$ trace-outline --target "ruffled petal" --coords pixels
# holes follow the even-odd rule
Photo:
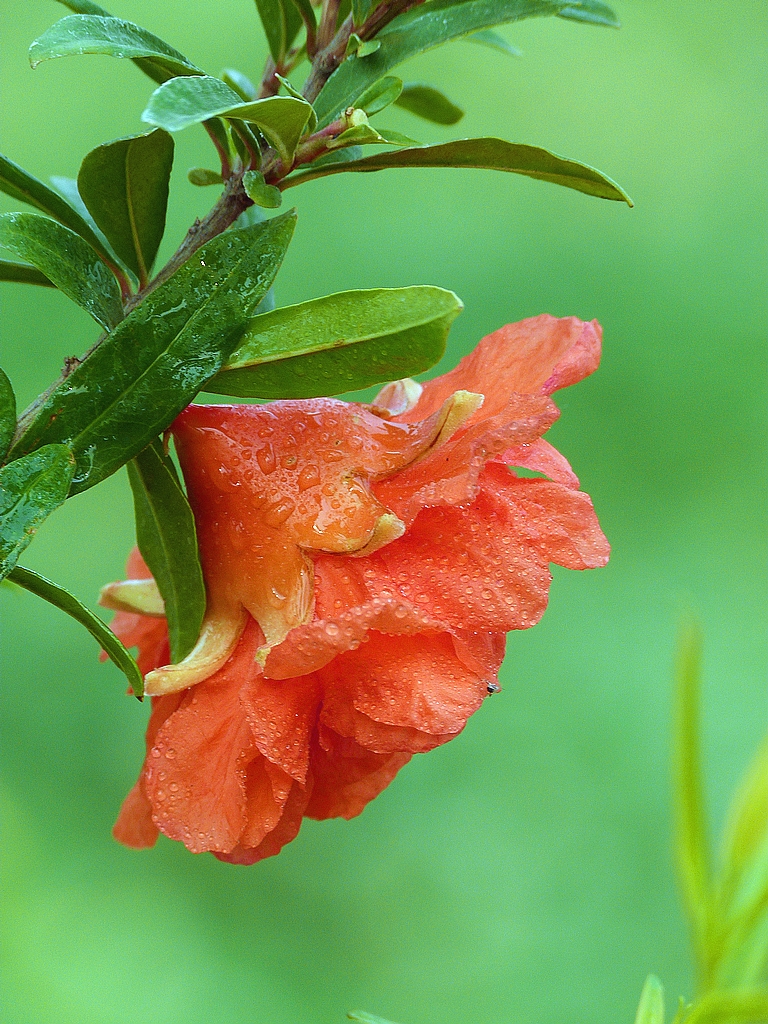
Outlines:
[[[154,846],[158,835],[158,829],[152,818],[152,806],[147,795],[145,783],[146,771],[146,757],[138,780],[124,801],[113,829],[113,835],[119,841],[132,848],[139,849]],[[176,694],[154,699],[145,737],[146,751],[148,757],[160,729],[171,715],[176,711],[181,701],[181,695]]]
[[[470,669],[458,658],[450,635],[423,633],[415,637],[389,637],[372,631],[367,642],[358,649],[341,655],[318,674],[325,683],[325,697],[320,719],[323,725],[371,750],[381,753],[426,751],[446,741],[462,730],[468,718],[481,704],[488,691],[486,679]]]
[[[312,760],[313,790],[305,811],[306,816],[321,820],[337,817],[350,819],[360,814],[367,804],[382,792],[398,772],[410,759],[411,753],[375,753],[321,725],[318,742],[313,745]]]
[[[215,856],[220,860],[233,864],[250,865],[268,857],[277,855],[285,845],[293,840],[299,832],[309,795],[309,790],[293,782],[285,800],[281,805],[279,817],[274,827],[270,829],[256,845],[248,845],[245,833],[241,842],[227,853],[215,852]]]
[[[498,461],[513,467],[520,467],[542,473],[553,481],[575,489],[579,489],[579,479],[573,471],[567,459],[555,448],[542,437],[530,444],[525,444],[510,448],[498,457]]]
[[[425,383],[418,402],[396,418],[404,422],[412,422],[423,418],[435,411],[450,394],[461,389],[481,393],[486,397],[483,406],[469,421],[469,425],[491,417],[502,411],[512,393],[525,394],[549,394],[558,389],[577,382],[598,368],[600,358],[602,331],[597,321],[586,323],[574,317],[563,318],[542,315],[507,325],[487,336],[450,372]]]
[[[321,697],[320,683],[314,675],[302,675],[302,677],[273,680],[258,676],[241,692],[241,703],[257,747],[262,755],[288,778],[305,785],[309,766],[310,739],[316,724]]]
[[[212,850],[228,852],[236,845],[246,824],[245,777],[250,762],[260,755],[240,701],[240,691],[257,669],[247,648],[240,647],[225,667],[208,680],[185,692],[179,708],[160,729],[147,759],[146,791],[153,808],[153,819],[163,833],[184,843],[193,852]]]

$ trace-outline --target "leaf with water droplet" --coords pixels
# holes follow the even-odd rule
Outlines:
[[[117,470],[162,432],[228,358],[278,271],[295,227],[295,211],[243,230],[225,232],[196,252],[171,278],[148,295],[112,333],[45,397],[13,449],[17,456],[50,442],[67,443],[76,454],[77,468],[72,487],[74,493],[86,489]]]

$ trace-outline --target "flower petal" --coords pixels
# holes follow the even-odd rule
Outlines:
[[[421,752],[443,743],[463,729],[467,719],[481,704],[488,691],[485,678],[470,669],[458,658],[450,635],[443,633],[423,633],[417,636],[388,637],[372,631],[367,642],[358,649],[341,655],[318,675],[325,681],[325,697],[320,719],[322,724],[376,752]]]
[[[411,753],[379,754],[360,746],[353,740],[342,737],[325,727],[320,727],[320,741],[313,745],[312,764],[313,790],[305,811],[306,816],[321,820],[336,817],[351,818],[360,814],[367,804],[378,795],[390,783],[401,767],[410,760]]]
[[[554,482],[563,484],[574,489],[579,489],[579,479],[573,471],[567,459],[543,437],[529,444],[525,444],[510,448],[499,456],[497,460],[513,467],[520,467],[543,473]]]
[[[481,393],[486,397],[483,406],[468,423],[472,424],[500,413],[511,394],[549,394],[558,389],[575,383],[594,371],[599,365],[602,331],[597,321],[586,323],[574,317],[556,318],[545,314],[505,326],[483,338],[472,352],[451,371],[424,384],[422,394],[416,404],[397,418],[407,423],[424,418],[439,408],[448,396],[460,389]]]

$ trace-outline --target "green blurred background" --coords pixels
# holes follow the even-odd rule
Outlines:
[[[277,285],[280,305],[348,288],[432,283],[456,290],[467,306],[452,332],[446,369],[482,335],[509,321],[543,312],[601,320],[606,351],[600,373],[558,398],[564,414],[549,436],[571,459],[614,547],[608,568],[584,574],[555,571],[550,610],[535,630],[510,636],[503,694],[488,701],[457,741],[413,762],[381,797],[353,822],[309,823],[279,857],[248,869],[229,866],[161,838],[154,852],[134,853],[111,841],[111,823],[139,768],[146,709],[123,695],[124,680],[111,665],[99,665],[93,640],[63,616],[26,593],[2,591],[5,862],[5,1012],[6,1024],[210,1024],[330,1024],[357,1006],[407,1024],[630,1022],[646,972],[658,972],[672,996],[692,993],[692,972],[675,887],[670,835],[669,746],[671,667],[677,623],[691,609],[705,630],[705,742],[713,819],[719,824],[731,789],[766,726],[766,119],[766,4],[761,0],[714,4],[617,0],[620,33],[546,18],[501,30],[525,52],[517,61],[462,41],[414,60],[403,76],[442,86],[468,113],[456,129],[438,129],[397,110],[376,120],[426,141],[486,133],[544,146],[602,168],[634,196],[635,210],[526,179],[480,171],[397,171],[316,181],[288,194],[300,211],[299,228]],[[134,132],[152,85],[127,62],[92,57],[51,62],[32,72],[25,61],[27,44],[66,10],[51,2],[2,2],[3,151],[39,176],[76,174],[82,156],[99,143]],[[94,603],[100,584],[118,577],[133,537],[128,483],[122,472],[51,516],[23,560]],[[114,13],[142,23],[214,74],[227,65],[257,76],[266,52],[250,0],[115,0]],[[54,378],[65,356],[83,352],[97,334],[88,317],[57,293],[3,284],[3,362],[24,405]],[[186,184],[187,168],[213,162],[206,138],[196,128],[179,135],[166,255],[216,195]]]

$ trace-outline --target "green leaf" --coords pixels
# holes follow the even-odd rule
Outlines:
[[[280,207],[282,200],[282,195],[279,189],[272,185],[266,184],[263,174],[258,171],[247,171],[243,177],[243,186],[246,193],[257,205],[263,208],[274,209]]]
[[[684,1024],[768,1024],[768,988],[742,991],[712,991],[703,996],[690,1010],[689,1015],[684,1018]]]
[[[694,625],[688,624],[679,637],[676,672],[676,700],[674,742],[675,768],[674,779],[675,801],[676,855],[680,880],[700,963],[708,962],[707,945],[710,929],[711,881],[702,778],[699,728],[701,676],[701,635]]]
[[[257,99],[258,91],[256,87],[246,75],[235,69],[224,69],[220,77],[226,84],[238,94],[243,101],[252,101]]]
[[[578,4],[570,5],[559,12],[558,17],[565,19],[590,24],[615,28],[620,28],[620,22],[614,11],[601,0],[581,0]]]
[[[328,143],[329,150],[337,149],[343,147],[356,146],[368,144],[406,146],[419,145],[416,141],[397,132],[382,129],[378,130],[369,124],[363,123],[350,128]]]
[[[93,247],[110,264],[114,259],[83,216],[64,198],[9,159],[0,154],[0,191],[24,203],[32,206],[70,228]]]
[[[207,392],[266,399],[315,397],[357,390],[374,384],[411,376],[434,365],[442,356],[450,326],[463,307],[456,294],[429,286],[342,292],[255,316],[223,370],[206,385]]]
[[[300,91],[293,86],[289,79],[277,73],[274,74],[289,95],[303,102],[306,102]],[[304,134],[310,134],[314,132],[317,125],[317,118],[312,108]]]
[[[501,34],[490,29],[472,33],[463,38],[467,41],[490,48],[514,57],[518,57],[522,56],[522,52],[506,40]]]
[[[99,146],[84,158],[78,176],[78,191],[90,213],[118,256],[137,277],[142,288],[146,284],[164,232],[174,145],[172,137],[159,128],[147,134],[130,137]]]
[[[732,801],[722,844],[722,857],[724,868],[724,887],[732,894],[737,890],[739,881],[750,868],[754,860],[764,852],[768,841],[768,737],[763,742],[741,783]]]
[[[97,225],[84,203],[78,189],[77,180],[63,176],[51,176],[49,180],[54,187],[66,201],[82,218],[88,225],[97,237],[104,250],[115,264],[119,263],[118,258],[109,245],[107,240]]]
[[[285,164],[289,166],[312,111],[311,104],[293,97],[274,97],[243,103],[236,92],[219,79],[204,76],[195,78],[176,78],[159,87],[153,94],[141,119],[170,131],[177,131],[215,116],[231,117],[255,124],[277,150]]]
[[[282,66],[287,52],[294,40],[302,24],[302,19],[296,6],[288,0],[256,0],[257,9],[264,28],[271,55],[278,68]]]
[[[283,188],[288,188],[307,180],[329,174],[347,171],[375,171],[396,167],[458,167],[491,169],[515,173],[561,185],[593,196],[625,202],[632,207],[632,201],[617,184],[597,170],[586,165],[560,157],[538,147],[510,143],[499,139],[487,138],[483,139],[469,139],[379,154],[358,160],[335,164],[326,163],[309,165],[285,180]],[[484,0],[471,0],[474,4]]]
[[[11,445],[16,428],[16,404],[15,395],[10,381],[4,371],[0,368],[0,460],[3,460]]]
[[[430,86],[418,83],[404,83],[400,96],[394,101],[397,105],[422,118],[443,125],[451,125],[457,123],[464,115],[464,111],[453,103],[440,91]]]
[[[135,661],[119,639],[106,624],[68,591],[39,574],[17,565],[10,573],[8,578],[19,586],[40,597],[69,615],[86,628],[98,642],[111,661],[124,673],[135,696],[141,700],[143,696],[143,677]]]
[[[357,102],[357,107],[364,110],[368,116],[372,116],[396,101],[403,88],[403,83],[399,78],[392,76],[387,76],[372,85],[359,96]]]
[[[349,1011],[346,1016],[351,1020],[359,1022],[359,1024],[391,1024],[393,1023],[379,1016],[363,1011]]]
[[[57,0],[62,4],[74,12],[80,14],[87,14],[107,17],[111,17],[108,11],[96,4],[91,2],[91,0]]]
[[[30,63],[34,69],[43,61],[71,55],[98,54],[119,58],[142,59],[141,68],[155,80],[161,82],[177,76],[198,75],[203,73],[178,51],[148,31],[130,22],[114,17],[86,14],[73,14],[58,21],[32,43],[29,52]]]
[[[657,976],[649,975],[644,984],[639,1003],[635,1020],[635,1024],[665,1024],[664,993],[663,987]]]
[[[365,21],[371,12],[372,0],[351,0],[351,9],[353,20],[353,24],[355,28],[359,28]]]
[[[42,273],[34,267],[27,264],[13,262],[4,260],[0,260],[0,280],[32,284],[49,287],[55,287],[51,281]]]
[[[196,167],[190,169],[187,173],[188,180],[192,184],[199,187],[203,187],[213,185],[220,185],[224,183],[220,172],[204,168]]]
[[[331,76],[319,94],[314,104],[321,129],[333,121],[371,85],[383,77],[394,67],[413,56],[449,41],[483,29],[533,16],[556,15],[566,7],[581,6],[550,0],[432,0],[397,17],[376,36],[381,45],[378,51],[364,59],[343,62]]]
[[[171,460],[164,454],[162,443],[156,440],[127,465],[134,501],[138,547],[154,578],[164,602],[168,625],[172,661],[177,664],[192,650],[198,639],[206,606],[206,592],[199,557],[194,517]]]
[[[59,289],[88,312],[96,321],[109,330],[115,326],[123,317],[120,289],[114,276],[93,250],[79,235],[50,219],[36,214],[12,213],[0,216],[0,244],[38,269]]]
[[[245,327],[275,277],[294,230],[296,214],[292,211],[243,231],[227,231],[198,250],[170,279],[153,291],[90,354],[43,399],[14,449],[17,455],[51,441],[68,443],[78,459],[72,492],[80,492],[110,475],[159,435],[217,371],[233,351]]]
[[[0,469],[0,580],[8,574],[47,516],[64,502],[68,493],[74,470],[74,456],[66,446],[59,444],[49,444],[30,454],[9,463]]]

